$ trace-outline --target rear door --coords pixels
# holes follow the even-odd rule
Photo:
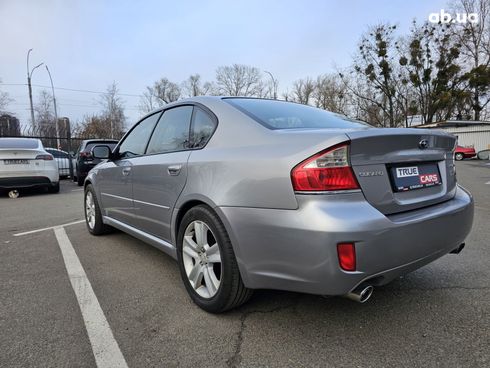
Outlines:
[[[132,167],[134,210],[136,225],[139,229],[165,240],[171,243],[171,233],[170,228],[172,212],[174,206],[185,185],[187,177],[187,162],[190,154],[189,147],[189,135],[193,106],[187,105],[172,108],[165,111],[156,126],[147,148],[145,156],[134,158]]]
[[[415,209],[439,203],[450,199],[455,195],[456,185],[456,180],[453,156],[456,138],[443,132],[429,131],[418,129],[370,129],[368,130],[346,132],[347,136],[351,139],[350,148],[350,156],[351,164],[366,200],[384,214],[392,214]]]
[[[129,225],[135,226],[135,219],[133,211],[133,193],[132,186],[134,161],[143,155],[154,127],[159,118],[160,112],[147,117],[135,125],[117,148],[118,158],[112,161],[109,161],[101,165],[97,174],[97,186],[100,191],[100,195],[105,213],[105,215]]]

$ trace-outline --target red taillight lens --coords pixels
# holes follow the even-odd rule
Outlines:
[[[53,156],[49,154],[41,154],[36,156],[36,160],[44,160],[49,161],[53,160]]]
[[[340,243],[336,245],[338,254],[339,264],[342,269],[346,271],[356,271],[356,262],[355,243]]]
[[[90,158],[92,156],[90,152],[80,152],[80,157],[86,158]]]
[[[291,172],[291,176],[293,187],[295,191],[323,191],[350,190],[359,188],[358,184],[348,160],[348,143],[342,143],[342,144],[332,147],[311,157],[297,165]]]

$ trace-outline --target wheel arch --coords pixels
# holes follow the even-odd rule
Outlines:
[[[232,228],[227,218],[221,209],[210,199],[201,195],[194,196],[187,196],[183,198],[179,198],[178,202],[173,211],[171,227],[172,231],[172,241],[175,246],[177,245],[177,238],[180,225],[185,214],[192,208],[199,205],[205,205],[216,214],[224,226],[231,241],[233,249],[238,264],[239,272],[246,287],[249,284],[248,279],[248,274],[241,260],[240,247],[237,239],[232,231]]]

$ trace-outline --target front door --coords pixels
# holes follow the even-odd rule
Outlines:
[[[147,117],[135,125],[131,130],[124,138],[122,142],[116,147],[113,160],[106,163],[99,171],[97,175],[98,185],[100,189],[101,200],[107,216],[131,226],[135,226],[135,222],[133,196],[134,161],[144,154],[151,134],[161,114],[157,113]]]
[[[120,160],[110,161],[104,164],[97,174],[98,187],[100,191],[100,197],[104,211],[104,215],[127,224],[131,223],[133,217],[132,213],[133,209],[131,173],[131,162],[125,158]]]

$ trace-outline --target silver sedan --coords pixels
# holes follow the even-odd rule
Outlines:
[[[459,253],[471,228],[473,219],[473,201],[471,195],[457,183],[453,155],[456,137],[441,132],[412,129],[378,129],[333,113],[307,106],[283,101],[249,98],[197,97],[168,105],[143,117],[122,139],[113,151],[103,144],[93,148],[92,155],[105,160],[91,171],[85,181],[85,214],[89,233],[99,235],[117,228],[162,250],[177,260],[185,287],[196,304],[207,311],[217,313],[239,306],[251,297],[253,289],[279,289],[323,295],[344,295],[360,302],[368,300],[374,288],[416,269],[450,252]]]

